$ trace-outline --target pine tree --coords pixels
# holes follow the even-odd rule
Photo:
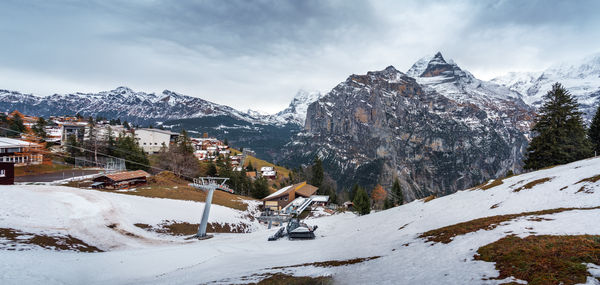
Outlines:
[[[599,104],[594,117],[591,123],[590,127],[588,131],[588,135],[590,139],[593,146],[594,150],[596,153],[596,155],[600,155],[600,104]]]
[[[351,189],[349,199],[350,197],[350,201],[353,201],[356,196],[357,193],[359,188],[360,188],[358,184],[354,184],[352,188]]]
[[[545,100],[544,105],[540,108],[538,117],[532,130],[535,135],[527,149],[525,164],[524,169],[538,169],[559,164],[563,164],[589,157],[592,153],[592,145],[586,136],[586,132],[581,114],[578,110],[578,105],[576,101],[564,87],[559,83],[555,83],[550,91],[545,96]]]
[[[384,210],[387,209],[392,208],[394,205],[391,199],[387,198],[386,198],[384,202],[384,206],[383,204]]]
[[[251,194],[253,198],[260,199],[261,199],[269,195],[269,188],[267,180],[265,178],[261,177],[256,180],[253,184],[252,190]]]
[[[357,212],[361,215],[365,215],[370,213],[371,207],[371,203],[368,195],[365,190],[361,187],[358,187],[356,194],[356,195],[353,200],[354,207]]]
[[[320,160],[318,156],[316,156],[312,167],[312,175],[310,184],[316,187],[321,187],[324,178],[324,174],[322,165],[322,161]]]
[[[45,129],[45,128],[47,124],[46,120],[42,117],[39,117],[35,124],[32,128],[32,130],[36,136],[40,138],[41,140],[45,139],[47,135]]]
[[[20,137],[22,132],[23,134],[26,130],[26,129],[23,123],[23,120],[20,114],[16,113],[10,121],[10,127],[9,127],[12,132],[10,132],[12,137]]]
[[[148,170],[149,160],[146,154],[143,150],[139,145],[133,136],[129,135],[120,134],[116,143],[116,147],[119,151],[114,155],[125,160],[125,165],[128,170]]]
[[[399,182],[398,178],[396,178],[393,184],[392,189],[393,199],[392,204],[398,205],[402,205],[404,201],[403,200],[403,196],[402,189]]]
[[[217,174],[217,169],[215,164],[211,161],[210,163],[209,161],[209,168],[208,166],[207,176],[211,177],[215,177]]]

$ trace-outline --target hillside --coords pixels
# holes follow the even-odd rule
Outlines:
[[[249,234],[218,234],[212,239],[200,241],[145,242],[147,234],[128,225],[138,222],[156,224],[166,219],[197,220],[197,203],[135,197],[92,191],[83,191],[51,186],[38,190],[31,186],[0,186],[0,205],[3,210],[0,227],[32,232],[67,232],[92,246],[111,251],[106,253],[57,252],[38,248],[22,251],[0,251],[0,270],[8,273],[1,276],[3,284],[44,280],[48,283],[140,283],[151,284],[246,283],[266,278],[281,279],[286,275],[305,276],[312,280],[318,276],[326,276],[341,284],[495,284],[516,281],[515,275],[536,285],[537,272],[566,284],[585,283],[587,276],[599,276],[594,248],[600,248],[600,227],[597,222],[600,211],[600,157],[484,183],[480,186],[426,202],[419,200],[394,208],[360,217],[347,213],[307,220],[308,224],[319,226],[316,239],[311,241],[267,240],[277,229],[265,230],[260,228]],[[511,261],[498,256],[522,248],[535,251],[541,258],[534,260],[527,259],[530,254],[521,254]],[[124,236],[106,227],[115,221],[124,224],[127,230],[145,238]],[[236,216],[235,212],[216,207],[215,213],[223,222]],[[590,245],[586,249],[570,250],[571,240]],[[544,254],[555,256],[548,264],[536,264],[536,260],[545,261]],[[588,250],[593,255],[572,259]],[[38,205],[41,201],[54,201],[47,205]],[[566,268],[560,266],[562,261],[572,265]],[[117,250],[110,249],[109,244],[119,245]],[[551,247],[564,254],[548,252]],[[41,265],[33,268],[29,265],[34,261]],[[587,284],[596,284],[590,277]]]

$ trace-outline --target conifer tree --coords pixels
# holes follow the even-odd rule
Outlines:
[[[599,101],[598,107],[596,111],[596,113],[591,123],[590,127],[588,131],[588,135],[590,139],[594,149],[596,155],[600,155],[600,103]]]
[[[390,198],[386,198],[384,202],[384,206],[383,204],[384,210],[387,209],[392,208],[394,205]]]
[[[403,200],[403,196],[402,189],[399,182],[398,178],[397,177],[394,181],[392,188],[393,199],[392,204],[398,205],[402,205],[404,201]]]
[[[23,134],[26,130],[26,129],[24,125],[23,120],[20,114],[16,113],[10,121],[10,130],[12,130],[12,132],[10,132],[12,137],[20,137],[22,132]]]
[[[592,153],[592,145],[586,136],[586,132],[581,114],[578,110],[578,105],[576,101],[566,89],[559,83],[555,83],[550,91],[545,96],[545,101],[543,106],[539,109],[539,113],[535,125],[532,129],[535,136],[528,146],[524,168],[533,170],[555,165],[559,164],[563,164],[589,157]]]
[[[368,195],[364,189],[365,188],[363,188],[359,186],[357,190],[356,195],[354,198],[353,202],[355,210],[360,214],[358,215],[365,215],[370,213],[371,207],[371,203]]]
[[[260,199],[261,199],[269,195],[269,188],[268,183],[266,179],[262,177],[260,177],[253,183],[252,192],[251,194],[253,198]]]
[[[210,160],[208,169],[207,174],[207,176],[211,177],[215,177],[217,174],[217,169],[215,164],[211,161]]]
[[[322,161],[320,160],[318,156],[316,156],[312,167],[312,175],[310,184],[316,187],[321,187],[324,178],[324,174],[322,165]]]
[[[351,189],[349,199],[350,197],[350,201],[353,201],[356,196],[357,192],[358,192],[359,186],[358,184],[354,184],[352,188]]]

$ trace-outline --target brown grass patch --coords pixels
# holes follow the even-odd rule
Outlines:
[[[0,238],[8,241],[8,245],[4,242],[0,243],[0,248],[7,250],[17,250],[19,244],[24,245],[35,245],[46,249],[50,249],[60,251],[95,252],[101,252],[103,251],[94,246],[89,245],[83,241],[69,235],[59,235],[53,236],[41,234],[28,233],[9,228],[0,228]]]
[[[185,236],[197,234],[198,230],[199,224],[194,224],[185,222],[169,221],[162,221],[164,222],[156,226],[140,223],[134,224],[135,226],[151,232],[171,235],[176,236]],[[228,224],[208,223],[207,226],[207,233],[247,233],[247,228],[243,225],[233,225]]]
[[[45,174],[52,173],[64,170],[73,169],[73,167],[65,165],[57,164],[49,164],[51,165],[43,164],[38,165],[30,165],[19,167],[15,167],[15,177],[22,176],[32,175]]]
[[[431,195],[422,199],[423,202],[426,203],[430,201],[435,199],[436,197],[435,195]]]
[[[206,200],[206,192],[195,188],[188,185],[188,182],[175,176],[171,173],[161,173],[149,179],[149,184],[146,186],[137,187],[136,191],[116,192],[114,190],[98,189],[93,189],[100,191],[154,198],[161,198],[192,201],[203,202]],[[247,204],[241,201],[244,200],[254,200],[253,198],[231,194],[226,192],[218,190],[214,192],[212,203],[215,204],[243,211],[247,210]]]
[[[600,174],[598,175],[597,175],[583,179],[579,181],[576,183],[574,184],[585,183],[583,182],[595,183],[599,181],[600,181]]]
[[[503,179],[501,178],[497,179],[496,179],[491,182],[484,185],[480,187],[478,188],[482,190],[487,190],[489,189],[500,185],[503,184]]]
[[[345,260],[335,260],[320,262],[307,263],[295,265],[288,266],[274,267],[270,269],[282,269],[296,267],[314,266],[317,267],[336,267],[355,264],[364,262],[380,258],[382,256],[371,256],[373,257],[357,258]]]
[[[574,210],[585,210],[600,209],[600,206],[596,207],[586,208],[562,208],[552,209],[514,214],[501,215],[485,217],[440,228],[428,231],[418,236],[425,239],[430,242],[436,242],[447,243],[451,242],[454,237],[481,230],[492,230],[502,223],[521,217],[526,216],[545,215]]]
[[[311,277],[307,276],[294,276],[282,273],[277,273],[273,274],[253,275],[255,276],[266,277],[266,278],[256,283],[250,283],[248,284],[265,285],[325,285],[329,285],[334,283],[332,277],[328,276]]]
[[[537,185],[542,184],[546,182],[550,181],[554,178],[548,177],[544,178],[543,178],[532,181],[512,191],[515,192],[520,192],[521,190],[530,189]]]
[[[521,238],[511,235],[478,249],[475,259],[496,263],[496,269],[500,271],[500,275],[495,279],[502,279],[512,277],[526,281],[530,284],[577,284],[586,282],[586,277],[590,276],[584,263],[600,264],[600,236],[583,235],[575,236],[554,236],[544,235]]]

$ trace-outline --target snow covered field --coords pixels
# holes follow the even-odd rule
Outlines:
[[[164,220],[178,220],[196,223],[200,217],[202,203],[138,197],[55,186],[0,186],[0,228],[12,228],[30,232],[60,232],[67,233],[108,252],[92,253],[58,251],[36,248],[23,251],[0,251],[0,283],[5,284],[87,284],[114,283],[173,284],[234,283],[257,281],[259,274],[279,272],[304,276],[330,275],[341,284],[499,284],[508,280],[486,280],[499,274],[492,263],[472,259],[478,248],[510,234],[516,234],[523,237],[532,234],[600,234],[600,209],[566,211],[544,216],[553,220],[544,220],[521,217],[503,223],[491,230],[482,230],[457,236],[448,244],[428,242],[417,236],[426,231],[483,217],[559,208],[586,208],[600,206],[600,181],[580,181],[600,174],[600,159],[596,158],[504,179],[501,184],[486,190],[470,189],[427,202],[417,201],[388,210],[360,217],[348,213],[306,220],[309,225],[318,225],[317,238],[309,241],[267,240],[277,229],[268,230],[244,218],[244,213],[223,207],[212,208],[210,221],[227,223],[248,222],[254,232],[243,234],[216,234],[214,238],[201,241],[187,241],[182,238],[163,236],[134,227],[134,223],[157,224]],[[360,263],[338,267],[290,266],[307,263],[370,257],[382,257]],[[115,222],[120,229],[137,235],[133,238],[106,226]]]

